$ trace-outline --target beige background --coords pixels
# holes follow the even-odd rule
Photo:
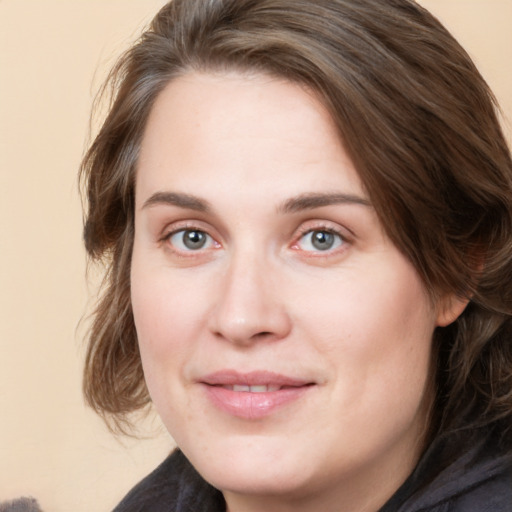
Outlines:
[[[173,444],[156,419],[149,427],[158,434],[149,440],[117,442],[94,415],[84,407],[80,392],[83,329],[76,327],[88,303],[94,296],[94,286],[86,287],[84,254],[81,244],[81,213],[75,174],[87,140],[89,113],[93,95],[110,65],[164,2],[160,0],[0,0],[0,501],[24,494],[36,496],[46,512],[85,512],[110,510],[131,486],[161,460]],[[469,51],[495,91],[508,117],[512,121],[512,0],[422,0],[423,4],[440,17]],[[506,133],[512,133],[510,120]]]

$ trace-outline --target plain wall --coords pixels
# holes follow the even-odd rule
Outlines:
[[[110,65],[164,2],[157,0],[0,0],[0,501],[23,495],[34,495],[47,512],[85,512],[110,510],[131,486],[157,464],[172,447],[172,441],[155,420],[149,425],[156,434],[152,439],[119,441],[111,436],[98,418],[84,406],[81,395],[82,337],[84,328],[76,328],[96,290],[85,282],[85,257],[81,242],[81,208],[75,175],[88,138],[88,119],[93,96]],[[467,49],[495,91],[509,120],[507,134],[512,134],[512,0],[424,0],[420,2],[437,14]]]

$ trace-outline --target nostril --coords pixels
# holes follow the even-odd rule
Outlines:
[[[263,331],[258,333],[257,333],[252,336],[255,338],[262,338],[267,337],[272,335],[272,332],[268,331]]]

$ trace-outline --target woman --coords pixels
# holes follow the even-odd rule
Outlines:
[[[127,496],[115,511],[155,510],[262,511],[512,511],[512,351],[511,338],[512,160],[498,123],[491,93],[463,49],[430,14],[410,0],[174,0],[160,11],[138,43],[123,57],[111,76],[115,97],[102,128],[84,160],[82,170],[89,198],[84,238],[89,256],[109,262],[106,285],[90,333],[84,388],[89,404],[123,431],[130,426],[130,414],[152,403],[180,448]]]

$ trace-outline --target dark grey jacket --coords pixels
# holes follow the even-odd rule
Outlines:
[[[512,457],[497,455],[487,443],[482,442],[458,458],[444,470],[438,473],[436,469],[442,449],[436,442],[425,454],[411,476],[379,512],[512,512]],[[152,473],[138,484],[112,512],[225,512],[225,504],[221,493],[203,480],[181,452],[177,449]]]

